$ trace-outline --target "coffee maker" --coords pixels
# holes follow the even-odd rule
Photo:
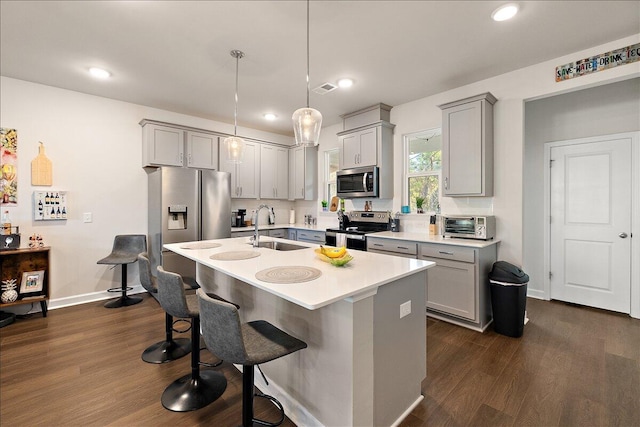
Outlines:
[[[235,227],[244,227],[245,223],[246,209],[238,209],[236,216],[236,220]]]

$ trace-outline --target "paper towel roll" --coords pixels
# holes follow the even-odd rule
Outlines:
[[[295,224],[295,210],[291,209],[290,211],[289,220],[289,224]]]

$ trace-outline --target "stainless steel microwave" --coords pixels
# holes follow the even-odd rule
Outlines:
[[[485,240],[489,240],[495,237],[495,216],[448,216],[444,215],[442,219],[442,233],[443,237],[452,237],[467,238]]]
[[[345,198],[378,197],[379,193],[379,169],[375,166],[370,166],[337,171],[336,175],[337,193],[337,197]]]

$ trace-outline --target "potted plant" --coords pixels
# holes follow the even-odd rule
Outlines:
[[[423,206],[425,199],[424,197],[419,196],[414,200],[416,201],[417,213],[424,213]]]
[[[321,202],[322,208],[322,210],[326,212],[328,209],[328,202],[326,200],[322,200]]]

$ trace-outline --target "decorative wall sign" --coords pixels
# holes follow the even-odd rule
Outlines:
[[[17,167],[18,163],[17,158],[17,131],[14,129],[0,128],[0,169],[1,173],[0,180],[0,203],[5,206],[17,206]]]
[[[640,43],[632,45],[598,55],[556,67],[556,73],[555,80],[558,82],[576,77],[601,71],[618,66],[635,62],[640,60]]]
[[[38,154],[31,163],[31,184],[35,186],[52,186],[52,164],[45,154],[44,144],[39,141],[39,152]]]
[[[67,203],[68,203],[66,191],[33,191],[33,217],[35,221],[62,220],[66,220],[68,213]]]
[[[45,270],[39,270],[41,271],[24,272],[23,275],[20,290],[20,294],[29,293],[40,292],[43,290],[44,276]]]

